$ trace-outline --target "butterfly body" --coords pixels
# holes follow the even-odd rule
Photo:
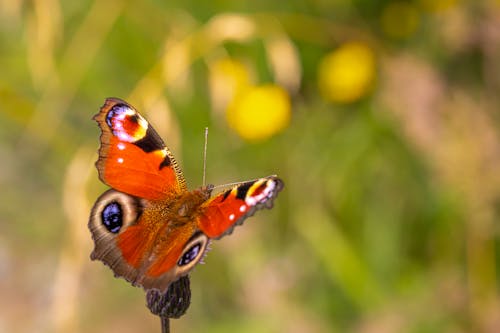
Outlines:
[[[234,226],[240,224],[257,210],[264,207],[271,208],[273,200],[284,185],[279,178],[272,176],[240,184],[211,198],[213,186],[209,185],[192,191],[187,190],[183,176],[173,156],[156,132],[134,108],[122,100],[109,98],[95,117],[102,131],[99,158],[96,164],[102,181],[112,187],[98,198],[92,209],[89,224],[95,246],[90,258],[101,260],[113,270],[116,276],[122,277],[133,284],[149,289],[165,290],[171,282],[188,273],[203,257],[210,239],[219,238],[232,232]]]

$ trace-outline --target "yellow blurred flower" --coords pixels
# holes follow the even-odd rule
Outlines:
[[[392,2],[383,9],[381,17],[381,28],[389,37],[396,38],[406,38],[414,34],[419,25],[420,19],[420,14],[416,6],[408,2]]]
[[[229,58],[221,58],[210,65],[210,90],[213,107],[216,112],[223,111],[231,100],[241,91],[245,90],[251,83],[251,75],[250,71],[245,64],[237,60]]]
[[[227,119],[230,126],[243,138],[250,141],[257,141],[264,140],[274,135],[288,126],[291,116],[291,104],[289,95],[284,89],[276,85],[269,84],[258,86],[253,86],[236,96],[234,100],[229,105],[227,109]]]
[[[375,55],[371,48],[365,44],[357,42],[350,42],[342,45],[336,50],[331,52],[324,57],[319,64],[318,83],[320,91],[325,98],[330,101],[340,103],[348,103],[356,101],[366,95],[372,88],[376,74]]]
[[[420,0],[422,7],[426,10],[430,12],[441,12],[453,7],[457,4],[457,0],[438,0],[440,1],[432,0]]]

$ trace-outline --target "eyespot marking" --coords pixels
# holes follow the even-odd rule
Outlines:
[[[124,104],[117,104],[111,108],[111,109],[106,116],[106,122],[116,137],[125,142],[135,142],[144,138],[148,129],[147,121],[138,114],[135,110]]]
[[[268,180],[259,184],[258,181],[252,185],[258,186],[254,189],[252,189],[251,194],[244,198],[245,202],[248,206],[254,206],[258,204],[266,201],[271,198],[275,195],[275,190],[277,186],[277,182],[273,180]],[[278,191],[280,190],[278,187]]]
[[[202,244],[198,242],[191,246],[181,257],[178,261],[177,264],[179,266],[183,266],[187,265],[198,257]]]
[[[104,208],[101,213],[101,219],[102,223],[109,232],[114,233],[118,233],[123,225],[123,215],[121,207],[119,203],[114,201],[107,204]]]
[[[117,119],[121,121],[125,118],[126,113],[127,109],[130,109],[124,104],[115,104],[117,105],[113,106],[106,116],[106,122],[110,128],[110,129],[114,130],[116,126],[117,127],[122,127],[120,123],[116,124],[114,120]]]

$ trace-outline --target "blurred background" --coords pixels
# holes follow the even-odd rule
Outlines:
[[[100,132],[92,119],[108,96],[123,98],[140,110],[158,131],[178,159],[191,189],[202,185],[203,129],[209,127],[207,180],[218,185],[277,173],[286,184],[272,211],[260,211],[228,237],[214,243],[204,262],[191,273],[192,303],[186,315],[172,322],[172,332],[500,332],[499,266],[500,164],[500,1],[416,0],[309,0],[233,2],[163,1],[116,1],[0,0],[0,332],[160,332],[159,320],[146,309],[144,292],[113,276],[108,268],[88,258],[93,246],[87,224],[90,207],[106,187],[98,181],[95,165]]]

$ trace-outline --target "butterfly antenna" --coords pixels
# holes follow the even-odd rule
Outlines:
[[[208,137],[208,127],[205,127],[204,138],[205,138],[204,142],[203,161],[203,177],[202,182],[204,188],[206,185],[206,167],[207,155]]]

